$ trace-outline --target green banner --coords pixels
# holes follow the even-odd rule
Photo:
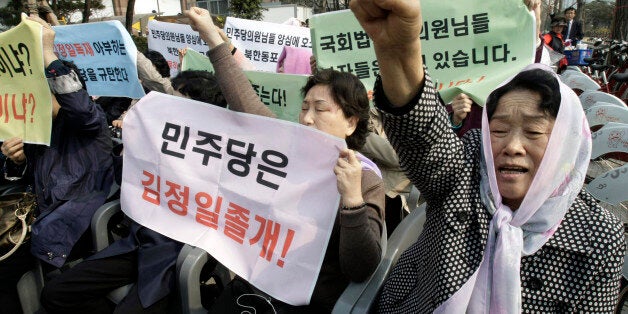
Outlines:
[[[263,103],[281,119],[293,122],[298,122],[301,105],[303,98],[300,91],[307,81],[308,76],[252,71],[244,71],[244,72]],[[181,71],[192,70],[202,70],[214,73],[214,69],[211,63],[207,57],[195,51],[188,48],[182,62]]]
[[[192,70],[197,70],[206,71],[214,73],[214,69],[211,63],[208,58],[204,55],[190,48],[186,48],[186,53],[182,61],[181,66],[181,71]]]
[[[0,142],[15,137],[23,138],[23,142],[49,145],[52,121],[52,101],[49,87],[45,77],[42,46],[42,25],[26,19],[26,15],[22,15],[22,22],[17,26],[0,34]]]
[[[421,33],[423,60],[443,99],[448,102],[460,92],[465,92],[478,103],[483,105],[490,91],[503,81],[534,61],[536,36],[534,16],[530,13],[521,0],[486,1],[482,0],[456,1],[425,0],[420,3],[423,14],[423,27]],[[360,78],[370,92],[378,72],[378,65],[371,41],[361,27],[351,11],[345,10],[312,16],[310,20],[311,34],[313,45],[313,52],[320,68],[333,68],[340,71],[351,72]]]

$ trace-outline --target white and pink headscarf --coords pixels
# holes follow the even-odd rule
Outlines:
[[[549,240],[559,226],[567,211],[579,193],[583,185],[591,153],[591,133],[579,99],[571,89],[560,81],[559,77],[547,66],[540,64],[531,64],[521,71],[541,69],[552,74],[559,81],[561,97],[560,107],[541,163],[530,187],[519,208],[515,212],[504,204],[497,185],[491,146],[489,126],[486,107],[484,108],[482,126],[483,161],[480,186],[482,201],[493,217],[490,223],[487,243],[480,266],[464,285],[453,296],[438,307],[434,313],[520,313],[522,306],[520,268],[521,257],[535,253]],[[512,81],[511,77],[500,86]]]

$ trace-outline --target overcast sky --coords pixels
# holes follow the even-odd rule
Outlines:
[[[135,6],[135,13],[149,13],[153,10],[157,11],[158,3],[160,11],[164,13],[164,15],[175,15],[181,12],[180,4],[180,0],[137,0]],[[108,0],[106,0],[102,2],[111,2]]]
[[[159,2],[159,10],[165,15],[175,15],[181,12],[180,8],[180,4],[179,0],[136,0],[135,9],[135,14],[150,13],[154,10],[157,11],[157,5]],[[100,18],[104,17],[113,16],[112,0],[103,0],[103,4],[108,8],[94,12],[93,17]],[[72,21],[76,22],[80,20],[81,16],[80,12],[72,16]],[[0,4],[1,2],[4,0],[0,0]]]

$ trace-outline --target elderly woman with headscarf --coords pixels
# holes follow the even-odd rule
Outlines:
[[[351,8],[364,29],[373,41],[380,68],[380,77],[375,87],[375,103],[383,114],[384,127],[400,158],[401,166],[427,200],[427,217],[424,229],[417,242],[402,254],[383,288],[378,301],[378,311],[384,313],[436,313],[613,312],[617,299],[625,245],[622,226],[616,218],[600,207],[582,187],[591,152],[591,139],[588,125],[577,97],[548,67],[532,64],[490,94],[483,113],[482,129],[468,132],[461,140],[452,132],[448,118],[429,76],[423,68],[419,35],[422,24],[420,5],[417,0],[352,0]]]

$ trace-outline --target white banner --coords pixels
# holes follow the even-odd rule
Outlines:
[[[149,31],[148,40],[148,49],[160,52],[168,62],[170,69],[171,77],[178,75],[179,54],[178,49],[189,47],[202,54],[206,54],[209,49],[206,43],[202,40],[197,32],[192,30],[191,26],[184,24],[170,23],[151,20],[148,24]]]
[[[276,72],[277,61],[283,50],[283,46],[289,46],[307,48],[312,48],[309,28],[265,22],[228,17],[225,23],[224,31],[231,40],[232,44],[243,52],[246,57],[251,61],[256,70],[271,72]]]
[[[333,167],[336,163],[339,151],[347,146],[344,141],[311,128],[277,119],[235,112],[187,99],[151,92],[129,111],[125,119],[123,138],[125,145],[123,178],[121,199],[123,211],[136,222],[176,240],[203,248],[223,264],[261,290],[282,301],[294,305],[308,305],[319,272],[336,216],[339,200]]]

